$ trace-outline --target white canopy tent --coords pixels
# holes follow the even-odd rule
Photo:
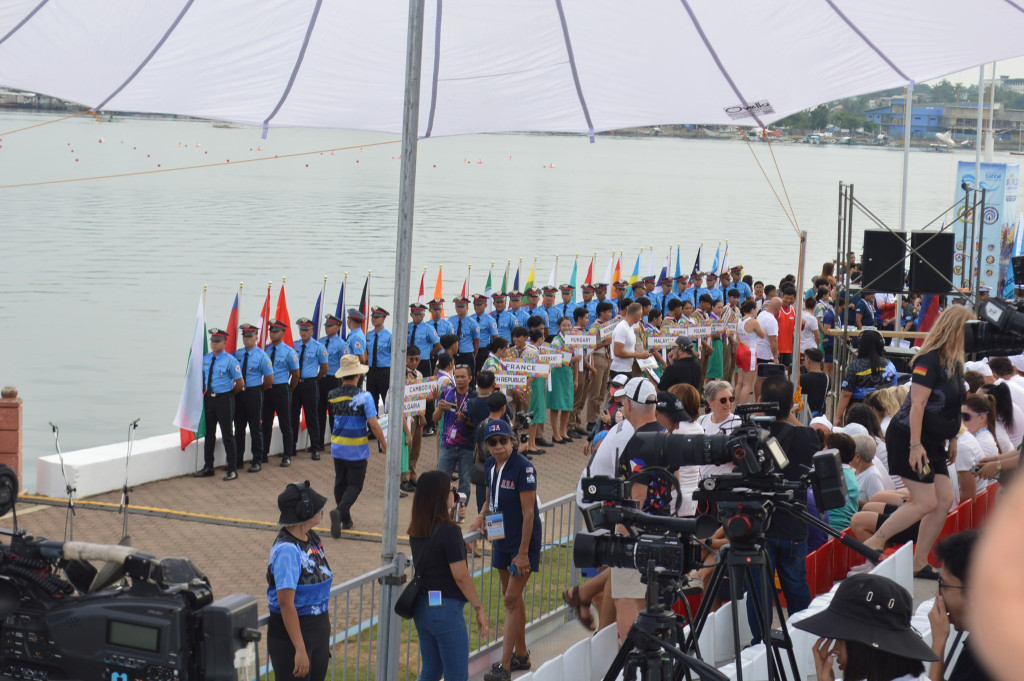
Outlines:
[[[505,131],[595,132],[626,127],[675,123],[764,125],[822,102],[928,80],[971,67],[1024,54],[1024,7],[1009,0],[779,0],[760,2],[727,0],[199,0],[6,0],[0,6],[0,84],[79,102],[97,110],[173,113],[264,126],[303,126],[403,133],[393,311],[400,312],[408,305],[417,137]],[[396,548],[401,419],[389,423],[382,557],[390,561]],[[391,617],[390,630],[378,636],[378,678],[395,678],[399,621]],[[402,367],[407,346],[405,334],[395,335],[391,366]],[[389,582],[382,590],[384,612],[389,612],[398,586]],[[391,394],[404,390],[404,372],[394,371]]]
[[[505,131],[601,131],[625,127],[672,123],[763,124],[830,100],[918,82],[1024,53],[1024,8],[1009,0],[791,0],[768,2],[736,0],[426,0],[418,135],[428,136]],[[8,0],[0,5],[0,84],[69,99],[97,109],[184,114],[256,125],[323,127],[401,132],[408,3],[401,0]],[[965,30],[965,14],[975,28]]]

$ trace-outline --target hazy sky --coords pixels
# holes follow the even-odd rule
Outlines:
[[[1020,57],[996,63],[996,76],[1006,75],[1017,78],[1024,77],[1024,57]],[[978,68],[951,74],[945,78],[953,83],[960,82],[966,85],[976,85],[978,81]],[[985,76],[986,80],[991,78],[992,69],[990,64],[985,66]],[[932,83],[939,81],[930,81]]]

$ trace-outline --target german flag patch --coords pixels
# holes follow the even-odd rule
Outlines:
[[[920,366],[915,366],[913,371],[913,375],[918,376],[923,376],[921,377],[927,376],[928,372],[928,368],[925,366]]]

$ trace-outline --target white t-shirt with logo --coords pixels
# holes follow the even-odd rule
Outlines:
[[[615,347],[616,343],[621,343],[625,352],[630,353],[635,352],[636,340],[636,334],[632,327],[627,320],[623,319],[618,324],[613,331],[612,340],[612,357],[610,365],[611,372],[623,373],[630,372],[633,366],[634,358],[630,357],[622,358],[615,355]]]
[[[817,347],[814,337],[814,333],[818,328],[818,320],[811,313],[804,311],[802,317],[802,325],[800,337],[800,349],[801,353],[808,349]]]

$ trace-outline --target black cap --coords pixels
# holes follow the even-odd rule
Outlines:
[[[287,330],[288,326],[285,322],[276,319],[272,319],[269,321],[268,328],[270,330]]]
[[[479,303],[483,304],[487,303],[488,299],[487,295],[479,294],[475,294],[473,297],[473,303],[475,304]]]
[[[418,313],[416,312],[422,313],[426,310],[426,306],[421,303],[417,302],[410,303],[410,309],[412,313]]]
[[[229,336],[228,332],[217,328],[212,328],[208,331],[212,341],[224,341]]]
[[[688,336],[678,336],[675,341],[678,348],[685,351],[692,351],[695,344],[694,340]]]
[[[568,284],[564,284],[559,286],[560,292],[565,293],[571,293],[575,291],[575,286]]]
[[[686,410],[682,402],[678,397],[667,391],[658,391],[657,396],[656,411],[663,413],[675,422],[688,422],[693,418]]]
[[[325,317],[325,326],[336,325],[341,325],[342,321],[339,317],[333,314],[326,314]]]
[[[252,324],[247,323],[243,323],[238,327],[241,332],[243,336],[250,336],[257,335],[259,331],[258,327]]]
[[[347,309],[347,314],[348,318],[358,321],[365,321],[365,316],[360,310],[353,308]]]
[[[377,306],[373,306],[371,309],[371,317],[386,317],[390,313],[381,307]]]
[[[310,319],[305,317],[300,317],[296,322],[297,326],[301,329],[311,329],[315,326],[314,322]]]
[[[278,497],[278,505],[280,512],[278,524],[285,526],[297,525],[305,522],[316,516],[325,506],[327,499],[313,490],[308,480],[301,483],[297,482],[288,484],[285,489]]]

